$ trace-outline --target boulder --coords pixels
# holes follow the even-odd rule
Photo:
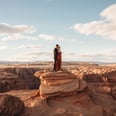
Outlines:
[[[0,116],[21,116],[22,112],[23,114],[24,108],[24,103],[18,98],[13,96],[7,95],[0,95]]]

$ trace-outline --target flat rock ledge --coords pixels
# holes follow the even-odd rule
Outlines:
[[[78,92],[83,91],[87,86],[86,82],[85,81],[78,78],[74,75],[71,73],[66,71],[50,72],[39,72],[39,71],[34,74],[34,75],[39,78],[40,78],[41,82],[39,90],[40,92],[40,97],[45,98],[52,97],[69,96],[74,94],[78,94]]]

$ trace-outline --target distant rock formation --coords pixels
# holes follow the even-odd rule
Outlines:
[[[0,92],[5,92],[11,90],[27,89],[28,89],[28,85],[24,82],[25,81],[21,79],[15,74],[4,72],[0,72]]]
[[[21,66],[17,67],[16,66],[14,67],[10,67],[6,68],[8,67],[4,68],[0,68],[0,72],[5,72],[17,75],[19,78],[25,82],[25,84],[27,84],[29,89],[38,89],[39,87],[39,83],[40,85],[39,79],[34,76],[33,74],[38,70],[39,70],[39,69],[35,67],[33,68],[19,67]]]
[[[1,95],[0,93],[0,116],[21,116],[22,112],[23,114],[24,108],[24,103],[18,98],[13,96],[7,95]]]
[[[83,79],[88,82],[103,82],[103,78],[106,77],[107,77],[109,82],[114,83],[116,83],[116,67],[112,67],[108,66],[110,67],[106,66],[93,66],[89,65],[87,66],[77,66],[76,68],[76,66],[73,68],[68,68],[67,70],[72,73],[76,75],[78,78]]]

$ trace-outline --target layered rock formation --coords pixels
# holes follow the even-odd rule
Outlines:
[[[41,74],[40,72],[36,72],[35,75],[35,76],[40,78],[41,82],[40,89],[39,88],[40,92],[40,96],[42,97],[46,97],[46,98],[50,97],[65,96],[77,94],[79,91],[83,91],[87,86],[86,82],[77,78],[72,74],[68,72],[48,72]]]
[[[83,64],[85,63],[77,64],[73,63],[73,65],[70,63],[66,63],[66,65],[64,65],[63,71],[56,72],[52,72],[52,67],[50,67],[45,71],[41,71],[43,68],[43,70],[47,69],[42,65],[42,68],[33,67],[33,69],[29,68],[19,67],[5,68],[3,69],[7,72],[11,72],[13,74],[15,73],[21,77],[18,77],[24,79],[24,81],[27,80],[26,83],[29,82],[29,83],[31,90],[15,90],[3,93],[1,94],[3,95],[7,95],[5,94],[16,96],[22,100],[24,102],[25,106],[25,110],[21,116],[115,116],[116,114],[116,67],[112,66],[101,66],[94,64]],[[32,90],[32,86],[36,83],[33,79],[36,78],[41,82],[39,90]],[[29,81],[31,77],[28,75],[33,75],[34,78],[32,79],[33,81]],[[34,77],[34,72],[36,77]],[[13,111],[14,112],[12,109],[11,115]],[[7,106],[5,106],[6,108],[7,110]],[[37,72],[35,71],[40,70]]]
[[[11,90],[25,89],[28,89],[28,85],[23,81],[25,80],[20,79],[17,75],[10,73],[4,72],[0,72],[0,92],[5,92]]]
[[[39,87],[39,85],[40,83],[38,78],[35,78],[33,74],[38,70],[40,69],[35,67],[33,68],[28,67],[24,67],[18,66],[19,67],[15,66],[16,67],[12,66],[10,67],[0,68],[0,72],[5,72],[9,73],[13,75],[17,75],[17,77],[18,77],[25,82],[26,85],[28,85],[28,88],[31,89],[38,89]]]
[[[115,94],[115,89],[114,87],[111,91],[111,87],[105,86],[101,87],[103,86],[96,87],[92,86],[87,87],[87,83],[83,80],[79,79],[80,78],[76,76],[67,71],[55,72],[39,72],[39,71],[35,73],[35,74],[36,77],[40,78],[41,82],[40,89],[39,87],[39,92],[36,97],[37,98],[33,100],[33,104],[31,101],[31,106],[35,106],[33,110],[32,108],[30,112],[29,109],[26,110],[25,115],[33,116],[38,116],[37,114],[33,115],[35,110],[39,112],[39,116],[47,115],[48,116],[115,116],[116,114],[116,102],[112,96],[111,95],[112,92],[114,96]]]
[[[114,83],[116,83],[116,67],[114,66],[98,66],[94,65],[96,66],[91,65],[83,66],[84,65],[80,66],[82,65],[77,66],[79,65],[76,66],[72,68],[67,68],[68,71],[74,74],[78,77],[88,82],[102,82],[105,80],[102,78],[107,78],[109,82]]]

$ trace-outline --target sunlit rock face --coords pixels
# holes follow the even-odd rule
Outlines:
[[[40,96],[45,97],[63,96],[67,96],[69,95],[76,94],[80,91],[83,91],[87,86],[86,82],[77,78],[75,78],[77,77],[69,72],[61,71],[60,71],[58,72],[47,72],[43,73],[37,72],[36,71],[35,76],[39,77],[41,81],[40,90]]]
[[[86,79],[85,75],[83,75],[84,77],[85,78],[80,78],[80,76],[75,74],[73,69],[62,71],[57,72],[47,71],[39,72],[41,71],[36,72],[34,75],[40,79],[41,81],[39,92],[40,99],[38,100],[42,101],[37,104],[38,103],[34,103],[40,108],[38,109],[40,112],[40,109],[44,108],[44,112],[42,112],[41,111],[40,116],[45,115],[46,112],[48,115],[49,116],[62,116],[66,115],[77,116],[105,116],[115,115],[116,114],[115,109],[116,111],[116,106],[115,108],[116,103],[114,99],[115,95],[115,88],[109,85],[102,85],[99,83],[103,82],[103,80],[101,76],[105,77],[106,77],[106,75],[103,75],[107,73],[104,73],[102,76],[100,70],[101,69],[97,66],[96,68],[99,68],[99,70],[97,69],[98,71],[93,70],[93,71],[94,72],[91,72],[92,76],[89,76],[89,75],[88,70],[90,70],[92,71],[91,69],[85,70],[83,73],[88,75],[88,77],[92,78],[92,80],[90,84],[87,77]],[[82,67],[81,69],[75,70],[75,72],[78,71],[82,71]],[[99,78],[98,79],[95,75],[98,72],[100,72],[100,73],[97,74]],[[44,101],[42,100],[46,100],[46,102]],[[104,80],[106,79],[107,80],[106,78]]]
[[[107,77],[109,82],[114,83],[116,83],[116,67],[112,66],[113,67],[109,66],[110,67],[106,66],[95,66],[91,65],[85,66],[77,66],[79,65],[76,66],[72,68],[68,68],[68,71],[72,73],[77,76],[77,77],[82,79],[88,82],[101,82],[105,81],[102,79],[105,77]]]

